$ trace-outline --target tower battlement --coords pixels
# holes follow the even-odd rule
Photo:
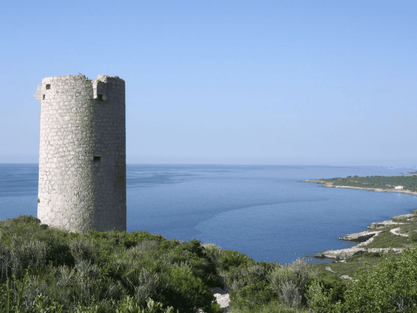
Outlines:
[[[116,76],[98,75],[97,80],[93,81],[80,74],[43,78],[34,96],[41,104],[39,163],[39,180],[37,217],[45,224],[74,232],[86,233],[90,230],[107,231],[114,228],[120,231],[126,230],[126,159],[125,136],[125,81]]]

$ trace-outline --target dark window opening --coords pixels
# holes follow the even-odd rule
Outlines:
[[[105,98],[104,95],[100,94],[98,94],[98,100],[100,101],[104,101]]]
[[[50,89],[51,84],[50,86],[50,84],[46,84],[46,88],[47,90]]]
[[[43,96],[43,101],[45,98],[45,93]]]
[[[94,162],[100,162],[101,161],[101,157],[99,156],[94,156],[94,160],[93,158]]]

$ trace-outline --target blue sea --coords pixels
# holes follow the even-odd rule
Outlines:
[[[127,231],[146,231],[160,234],[168,239],[189,240],[196,239],[204,243],[214,243],[224,249],[231,249],[244,253],[257,261],[277,262],[282,264],[293,262],[297,257],[310,256],[326,250],[351,247],[355,244],[338,240],[339,236],[366,230],[366,226],[374,222],[386,220],[390,217],[408,213],[417,208],[417,196],[392,193],[376,193],[371,191],[336,188],[322,188],[320,184],[301,182],[306,179],[380,175],[393,176],[413,169],[370,166],[260,166],[225,165],[127,165]],[[37,216],[37,204],[38,164],[0,164],[0,220],[17,217],[19,214]],[[307,258],[309,263],[320,263],[331,261]]]

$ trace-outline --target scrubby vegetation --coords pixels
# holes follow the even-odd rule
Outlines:
[[[214,298],[209,288],[222,287],[223,283],[212,260],[198,241],[182,242],[174,240],[168,241],[160,235],[154,235],[144,232],[91,232],[87,235],[70,233],[40,224],[40,220],[30,216],[21,216],[0,223],[0,257],[2,268],[1,277],[0,304],[8,304],[17,312],[43,312],[47,307],[49,312],[135,312],[194,312],[198,307],[207,312],[222,312],[217,304],[212,304]]]
[[[244,254],[234,251],[221,249],[211,244],[203,245],[197,240],[182,242],[143,232],[91,232],[87,235],[71,233],[41,224],[39,220],[31,216],[21,216],[0,222],[0,311],[21,312],[140,312],[148,313],[201,312],[222,312],[212,293],[213,288],[224,287],[224,282],[231,287],[229,313],[303,312],[417,312],[417,251],[414,247],[414,238],[408,239],[412,246],[399,255],[363,254],[346,259],[346,263],[332,263],[333,272],[324,269],[330,264],[308,265],[304,259],[298,259],[291,264],[256,262]],[[348,268],[353,280],[340,278],[340,272],[334,272]]]
[[[383,256],[381,261],[377,266],[373,267],[359,268],[353,279],[357,281],[349,285],[340,285],[338,281],[328,284],[316,279],[308,290],[308,297],[314,312],[417,312],[417,249],[413,248],[406,248],[399,257],[392,254]]]
[[[417,192],[417,176],[368,176],[364,177],[354,176],[349,176],[345,178],[319,179],[323,183],[332,183],[333,186],[347,186],[365,188],[373,188],[392,189],[396,186],[403,186],[405,190],[409,190],[413,192]]]

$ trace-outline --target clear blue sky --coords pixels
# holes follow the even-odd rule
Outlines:
[[[0,13],[0,92],[0,162],[38,162],[40,105],[33,96],[43,77],[81,73],[95,80],[98,74],[117,75],[126,81],[126,99],[127,163],[187,163],[341,165],[416,164],[417,82],[417,1],[244,1],[186,1],[17,1],[2,2]]]

